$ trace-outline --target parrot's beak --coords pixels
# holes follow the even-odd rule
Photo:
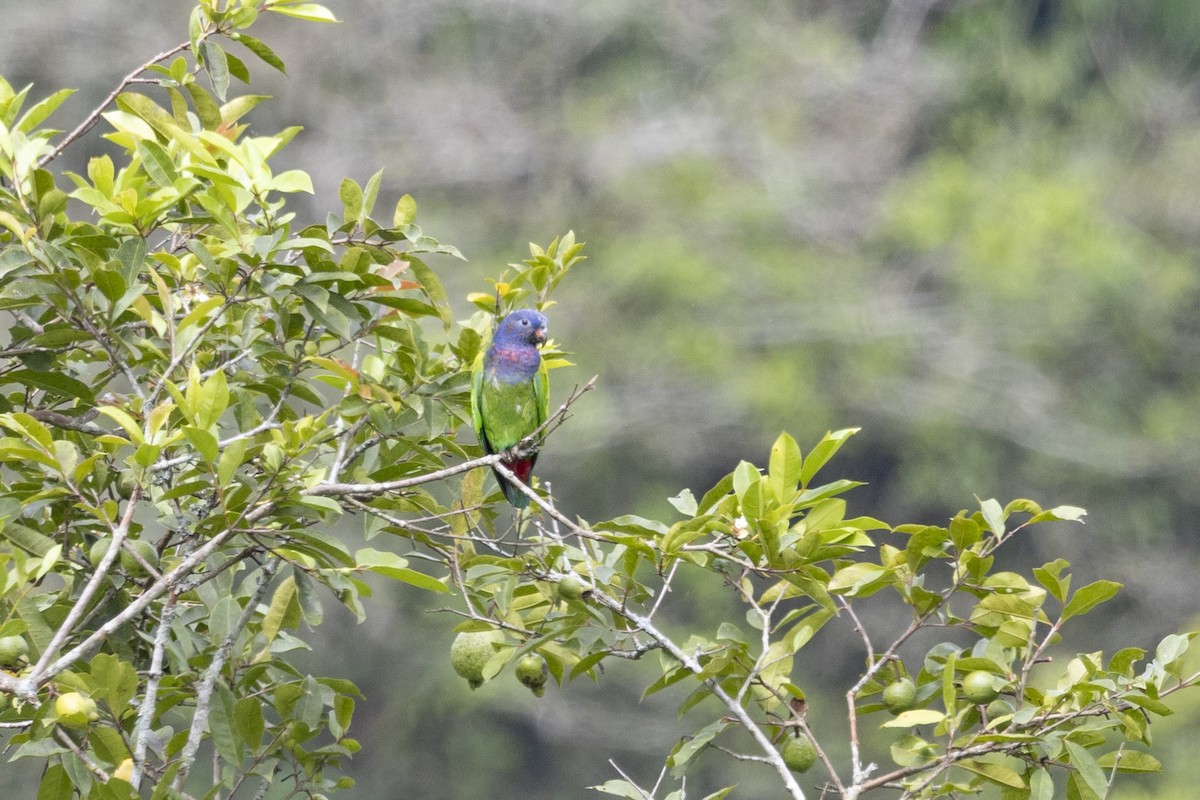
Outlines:
[[[545,327],[539,327],[534,329],[534,339],[539,344],[545,343],[547,336],[547,332]]]

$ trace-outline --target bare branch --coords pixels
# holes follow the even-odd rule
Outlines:
[[[150,730],[156,706],[158,690],[163,674],[163,657],[173,620],[177,596],[172,592],[164,604],[155,638],[145,692],[139,708],[134,734],[133,769],[130,781],[135,788],[139,786],[143,775]]]
[[[94,410],[80,417],[73,417],[49,410],[35,409],[26,412],[31,416],[46,424],[62,429],[71,430],[91,435],[102,435],[107,432],[103,429],[89,422],[97,414]]]
[[[109,569],[117,557],[123,541],[127,534],[140,498],[140,487],[135,487],[119,524],[112,531],[112,541],[75,603],[57,630],[24,682],[30,687],[37,685],[47,673],[47,665],[57,656],[67,639],[86,612],[90,602],[106,579]]]
[[[790,796],[796,800],[804,800],[805,794],[775,748],[760,727],[739,702],[725,690],[719,681],[704,677],[703,681],[709,690],[728,710],[754,740],[779,775]],[[620,602],[601,591],[593,589],[591,596],[594,601],[626,618],[658,643],[690,672],[698,676],[703,673],[703,667],[695,657],[684,650],[655,626],[651,620],[629,609]]]
[[[281,562],[278,558],[264,564],[256,588],[238,619],[217,649],[205,672],[197,692],[195,709],[187,741],[182,751],[180,766],[171,785],[177,791],[181,790],[193,764],[204,732],[208,724],[210,704],[215,686],[237,640],[254,615],[258,612],[257,606],[262,599]]]
[[[130,85],[144,72],[153,66],[183,51],[190,49],[190,42],[185,41],[156,55],[124,77],[103,101],[49,153],[42,157],[38,162],[38,168],[42,168],[62,154],[68,146],[85,134],[95,125],[106,108]],[[201,33],[201,41],[212,33],[212,30]]]

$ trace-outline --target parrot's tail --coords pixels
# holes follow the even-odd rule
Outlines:
[[[521,509],[528,507],[531,499],[517,486],[494,470],[496,478],[507,500],[514,508]],[[528,487],[532,476],[532,471],[537,455],[531,457],[509,462],[505,461],[505,466]]]

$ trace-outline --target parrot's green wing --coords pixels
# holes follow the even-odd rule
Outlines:
[[[549,401],[548,370],[544,358],[540,364],[538,372],[534,379],[534,391],[538,409],[538,417],[537,421],[539,427],[546,422],[549,417]]]
[[[474,361],[472,371],[471,394],[471,407],[473,426],[479,443],[484,446],[484,423],[481,402],[483,379],[484,350],[481,349]]]

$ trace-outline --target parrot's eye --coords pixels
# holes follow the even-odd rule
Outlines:
[[[520,321],[522,325],[528,327],[529,323],[529,321],[525,319],[520,320]]]

